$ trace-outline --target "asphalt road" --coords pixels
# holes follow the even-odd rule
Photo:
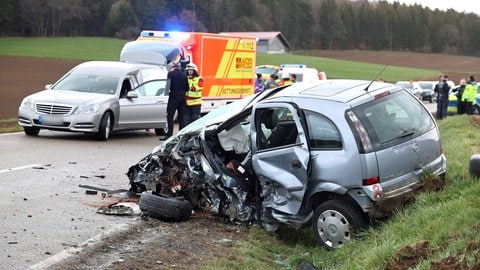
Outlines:
[[[94,195],[85,194],[88,189],[78,185],[89,185],[110,190],[129,188],[129,181],[126,175],[129,167],[135,164],[152,150],[159,142],[153,131],[142,131],[121,133],[114,136],[108,141],[100,142],[91,137],[81,134],[46,131],[42,130],[38,137],[27,136],[22,133],[0,134],[0,188],[2,195],[0,202],[1,243],[0,256],[0,269],[25,269],[50,259],[65,250],[73,248],[101,235],[140,221],[139,216],[126,216],[99,214],[96,210],[102,206],[115,203],[119,196],[102,198],[101,193]]]
[[[423,103],[427,108],[433,115],[434,117],[435,115],[436,110],[437,112],[437,103],[435,102],[431,103],[427,101],[423,101]]]

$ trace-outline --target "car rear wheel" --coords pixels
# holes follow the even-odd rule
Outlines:
[[[24,127],[24,132],[26,135],[33,136],[37,136],[39,134],[40,130],[40,128],[36,127]]]
[[[109,139],[111,132],[113,121],[112,122],[112,117],[110,112],[106,112],[102,117],[102,118],[100,122],[99,130],[97,134],[97,139],[103,141],[105,141]]]
[[[163,197],[153,192],[143,192],[140,197],[139,204],[140,210],[146,213],[151,217],[156,218],[167,221],[185,221],[189,219],[191,215],[193,209],[193,205],[189,202],[183,199],[171,198]]]
[[[354,236],[355,233],[360,231],[367,226],[365,216],[361,210],[341,200],[331,200],[319,205],[314,212],[312,226],[317,242],[328,249],[335,249],[340,247]]]

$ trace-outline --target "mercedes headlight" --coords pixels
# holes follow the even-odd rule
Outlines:
[[[27,98],[23,100],[20,106],[23,107],[25,107],[32,111],[34,111],[35,107],[34,109],[34,103],[29,99]]]
[[[78,115],[79,114],[90,114],[98,112],[100,105],[98,104],[89,104],[85,105],[81,105],[75,110],[74,114]]]

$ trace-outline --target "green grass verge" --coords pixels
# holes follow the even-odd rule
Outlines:
[[[120,52],[124,44],[129,41],[119,39],[95,37],[66,37],[62,38],[0,38],[0,55],[25,56],[47,58],[69,59],[80,60],[118,60]]]
[[[23,131],[23,129],[22,127],[18,125],[18,119],[16,118],[11,118],[9,119],[0,119],[0,133],[9,133],[14,132]]]
[[[339,250],[328,251],[316,245],[311,228],[296,231],[287,227],[272,235],[257,227],[250,230],[248,241],[237,244],[228,257],[218,258],[203,269],[296,269],[297,265],[303,261],[312,262],[318,269],[387,269],[387,264],[398,258],[398,252],[401,248],[427,241],[429,254],[410,269],[430,269],[432,263],[437,263],[450,256],[464,262],[470,268],[480,265],[480,236],[478,232],[480,225],[480,184],[479,178],[474,178],[469,175],[469,162],[471,155],[480,151],[479,129],[471,124],[469,116],[450,116],[439,122],[444,151],[448,161],[447,165],[446,186],[443,191],[420,194],[414,203],[403,208],[388,220],[370,228],[357,239],[349,242]]]

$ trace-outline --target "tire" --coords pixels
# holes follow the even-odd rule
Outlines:
[[[107,141],[109,138],[112,131],[113,122],[112,120],[112,116],[110,112],[106,112],[102,117],[101,122],[100,120],[99,130],[96,136],[98,140],[105,141]]]
[[[364,213],[357,207],[355,207],[342,200],[330,200],[319,205],[314,212],[312,226],[318,244],[319,244],[330,250],[338,248],[355,236],[354,234],[364,229],[367,225]]]
[[[470,175],[476,177],[480,177],[480,154],[475,154],[471,156],[469,164],[469,171]]]
[[[191,215],[193,209],[193,205],[189,202],[182,199],[170,198],[163,197],[150,192],[143,192],[140,197],[139,204],[140,210],[147,213],[151,217],[167,221],[185,221],[189,219]]]
[[[36,127],[24,127],[24,132],[26,135],[33,136],[37,136],[39,134],[40,130],[40,128]]]
[[[155,130],[155,134],[158,136],[163,136],[167,134],[168,128],[156,128]]]

